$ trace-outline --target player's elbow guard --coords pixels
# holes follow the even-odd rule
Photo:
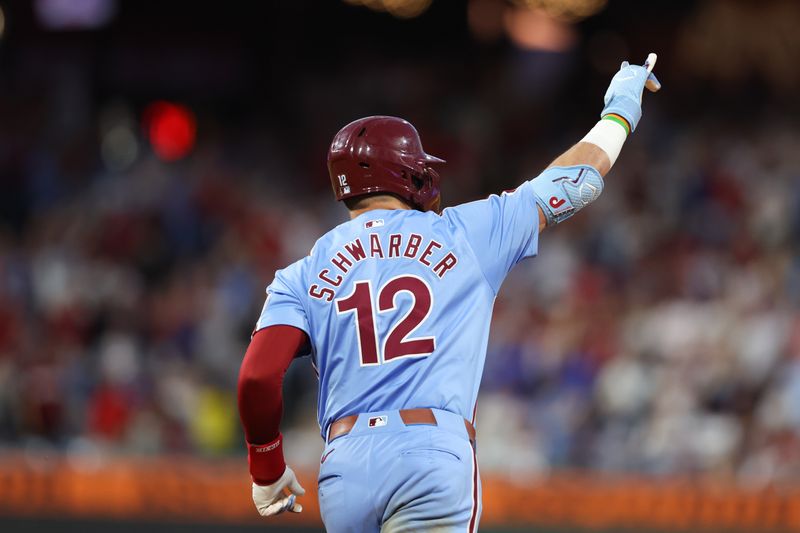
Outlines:
[[[550,167],[531,181],[537,202],[545,216],[548,226],[556,224],[570,217],[597,199],[603,190],[604,184],[602,177],[598,171],[590,166],[572,166],[568,167]]]

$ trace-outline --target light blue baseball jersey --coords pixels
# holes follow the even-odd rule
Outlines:
[[[538,252],[538,210],[531,182],[526,182],[514,191],[445,209],[441,214],[411,210],[371,210],[331,230],[317,241],[309,256],[277,272],[267,291],[267,298],[256,329],[274,325],[292,325],[307,333],[311,341],[311,356],[319,377],[318,420],[324,437],[330,423],[344,416],[393,409],[428,407],[446,410],[472,420],[485,359],[493,302],[504,278],[516,263]]]

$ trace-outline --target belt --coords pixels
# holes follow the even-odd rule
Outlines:
[[[428,425],[437,426],[438,424],[432,409],[428,408],[417,408],[415,409],[404,409],[399,411],[400,417],[405,425]],[[358,415],[351,415],[339,419],[335,421],[330,425],[328,435],[328,442],[338,437],[348,434],[352,429],[358,419]],[[474,426],[465,418],[464,423],[467,434],[470,441],[474,445],[476,438],[476,432]]]

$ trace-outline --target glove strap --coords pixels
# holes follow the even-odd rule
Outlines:
[[[642,113],[640,101],[624,96],[616,96],[607,103],[601,114],[601,118],[609,117],[614,115],[619,117],[628,124],[623,126],[629,133],[635,130],[640,119],[641,119]]]
[[[620,115],[613,113],[602,115],[601,120],[609,120],[617,123],[621,125],[625,130],[627,135],[630,135],[631,131],[631,126],[625,118]]]
[[[275,483],[283,474],[286,468],[283,452],[282,437],[280,433],[277,438],[269,443],[260,445],[248,444],[248,458],[249,470],[254,483],[258,485],[269,485]]]

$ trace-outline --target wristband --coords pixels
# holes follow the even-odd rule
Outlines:
[[[628,123],[631,132],[635,130],[642,116],[641,103],[641,89],[638,90],[640,94],[639,98],[630,97],[622,95],[617,95],[607,102],[601,113],[601,118],[613,114],[623,118]]]
[[[248,458],[249,470],[254,483],[258,485],[269,485],[280,479],[286,468],[286,466],[283,454],[282,436],[280,433],[277,438],[269,443],[261,445],[248,444]]]
[[[629,122],[622,116],[615,113],[609,113],[602,116],[600,120],[609,120],[615,122],[619,124],[624,128],[626,132],[626,136],[631,134],[631,127]]]
[[[625,127],[624,120],[616,115],[605,115],[587,134],[581,141],[595,145],[605,152],[609,158],[611,165],[613,166],[627,137],[629,130]]]

